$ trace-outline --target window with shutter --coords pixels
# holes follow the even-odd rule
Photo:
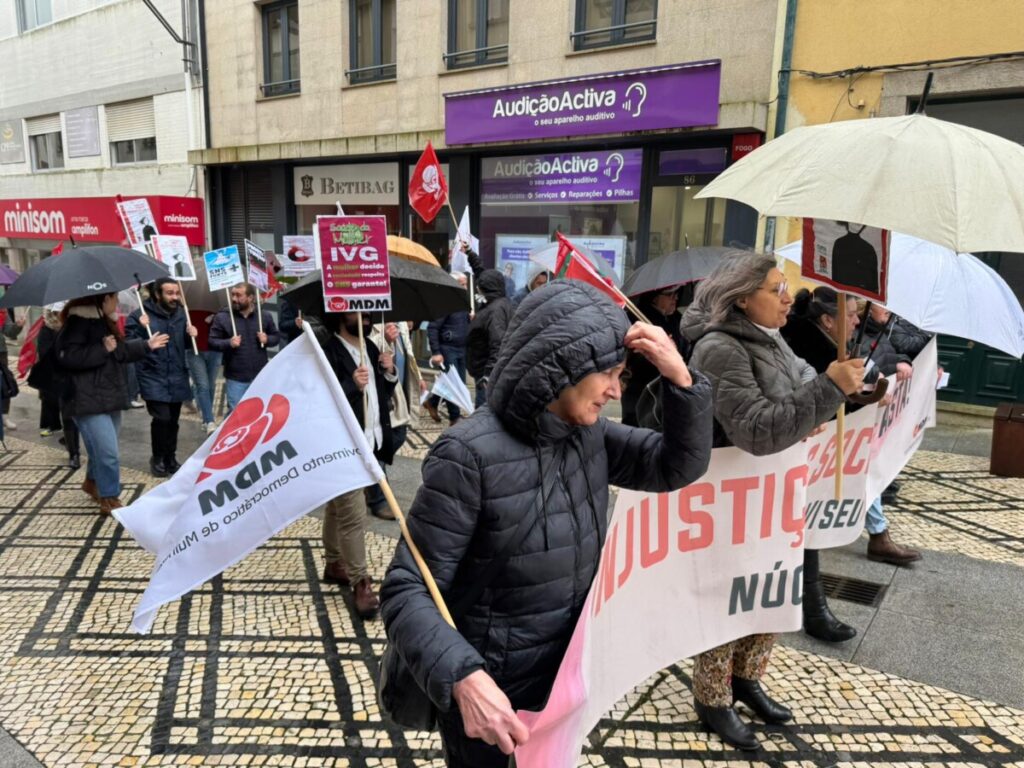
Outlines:
[[[152,138],[156,136],[153,103],[151,96],[144,99],[107,105],[105,108],[107,120],[108,139],[111,143],[130,140]]]
[[[49,115],[30,118],[26,120],[27,134],[30,136],[42,135],[52,133],[59,133],[61,129],[60,113]]]

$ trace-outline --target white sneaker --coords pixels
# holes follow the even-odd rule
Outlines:
[[[130,402],[130,406],[133,408],[145,408],[145,403],[139,396]]]
[[[10,431],[16,431],[17,427],[16,423],[10,419],[4,416],[3,420],[4,428]]]
[[[205,423],[204,427],[207,434],[212,434],[218,429],[218,425],[215,422]]]

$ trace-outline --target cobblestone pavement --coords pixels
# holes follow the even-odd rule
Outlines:
[[[217,765],[362,766],[441,766],[436,736],[393,729],[380,720],[373,687],[384,639],[381,623],[355,619],[348,593],[319,583],[322,560],[318,521],[305,517],[221,577],[160,612],[152,635],[140,638],[128,631],[132,609],[147,582],[152,560],[112,520],[100,518],[79,486],[84,473],[65,470],[58,451],[9,438],[10,451],[0,454],[0,724],[47,766]],[[792,728],[764,727],[764,749],[750,757],[727,748],[699,728],[692,708],[689,661],[663,671],[630,693],[597,727],[585,752],[584,765],[650,768],[716,768],[898,765],[913,768],[974,766],[1024,768],[1024,712],[854,665],[788,648],[777,649],[766,683],[796,714]],[[905,475],[901,503],[889,511],[905,542],[1024,567],[1024,482],[989,478],[980,459],[920,452]],[[383,575],[394,540],[370,533],[370,558],[375,578]],[[134,499],[153,483],[150,477],[125,469],[124,501]],[[405,454],[414,458],[435,435],[429,430],[415,433]]]

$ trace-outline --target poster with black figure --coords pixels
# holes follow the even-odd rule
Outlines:
[[[889,250],[889,231],[852,222],[805,218],[803,226],[802,275],[807,278],[866,299],[884,304],[886,300]]]

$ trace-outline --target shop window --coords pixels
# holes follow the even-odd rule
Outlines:
[[[449,50],[444,58],[449,69],[495,63],[508,62],[508,52],[509,0],[448,0],[448,32]]]
[[[346,73],[351,84],[390,80],[396,78],[396,33],[397,25],[396,0],[350,0],[350,68]]]
[[[657,23],[657,0],[576,0],[576,24],[572,37],[575,50],[582,50],[656,39]]]
[[[262,95],[266,97],[300,92],[299,25],[298,6],[297,2],[279,2],[262,7],[262,24],[264,81],[261,87]]]
[[[117,165],[152,162],[156,162],[157,158],[156,137],[125,140],[111,143],[112,162]]]
[[[52,21],[52,7],[51,0],[17,0],[19,31],[25,32]]]

